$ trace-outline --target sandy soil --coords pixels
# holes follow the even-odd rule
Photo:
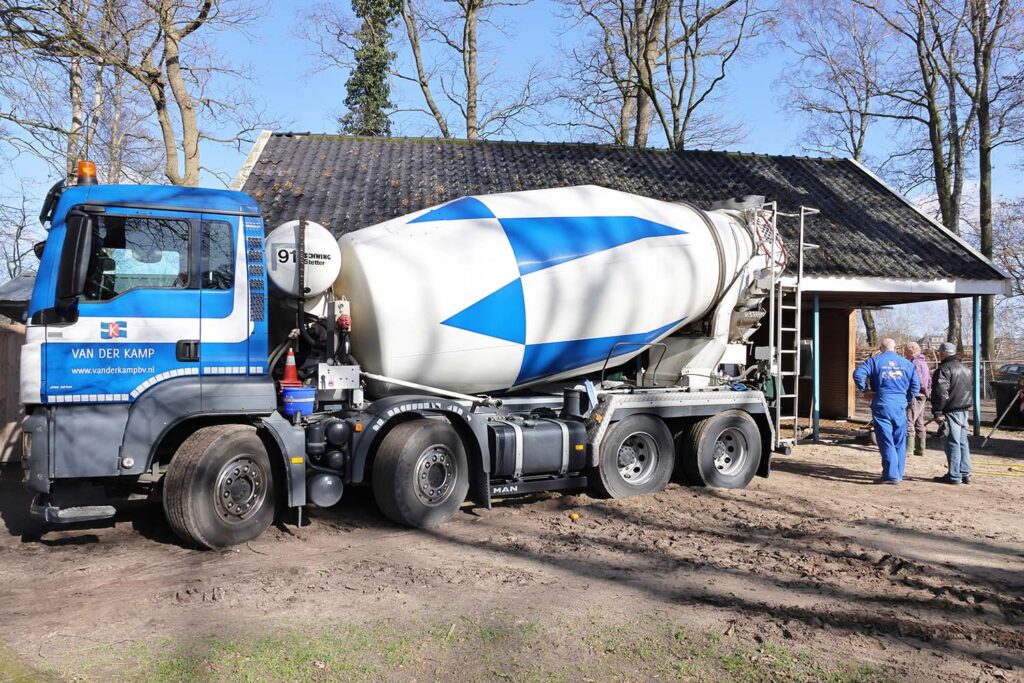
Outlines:
[[[594,653],[558,642],[565,634],[631,624],[629,632],[664,623],[753,648],[772,642],[822,662],[857,662],[902,680],[1024,680],[1024,442],[1002,438],[976,457],[976,473],[972,486],[949,487],[929,482],[944,469],[940,450],[909,461],[909,480],[899,488],[872,484],[879,468],[877,451],[855,444],[800,446],[793,456],[776,458],[773,475],[737,492],[672,486],[662,494],[615,501],[554,493],[501,502],[492,510],[466,510],[440,529],[421,533],[384,522],[365,493],[353,492],[336,510],[316,512],[307,526],[282,525],[244,547],[219,554],[181,548],[153,507],[125,511],[113,525],[43,533],[25,515],[28,500],[9,470],[0,487],[0,639],[26,664],[92,680],[131,676],[114,652],[143,641],[184,649],[203,637],[290,628],[310,623],[387,624],[407,633],[421,623],[453,623],[447,636],[469,624],[537,624],[529,645],[501,653],[513,672],[555,660],[581,667]],[[421,649],[409,671],[381,678],[434,679],[491,677],[475,663],[456,662],[457,650],[433,656]],[[604,649],[594,677],[639,680],[655,676]]]

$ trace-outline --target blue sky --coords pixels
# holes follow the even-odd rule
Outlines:
[[[299,37],[299,28],[313,0],[277,0],[268,4],[266,16],[248,28],[246,33],[222,34],[213,37],[213,44],[232,64],[249,68],[252,74],[251,95],[265,104],[270,115],[282,122],[281,128],[296,131],[337,132],[336,116],[343,110],[345,73],[337,70],[316,73],[314,67],[318,59],[313,47]],[[781,154],[800,154],[799,133],[806,122],[782,112],[783,89],[776,82],[793,58],[770,34],[757,39],[750,56],[732,70],[721,105],[746,125],[747,136],[736,148],[744,151]],[[531,5],[504,10],[509,30],[506,38],[485,29],[481,42],[495,43],[501,49],[484,56],[485,61],[495,60],[500,75],[514,81],[536,60],[549,65],[579,37],[580,31],[559,16],[560,6],[549,0],[535,0]],[[1022,155],[1000,152],[996,155],[995,194],[1011,197],[1024,194],[1024,186],[1014,165],[1021,162]],[[202,151],[204,164],[233,176],[246,152],[207,144]],[[437,135],[431,120],[423,115],[403,114],[396,115],[396,132],[412,135]],[[15,176],[25,177],[41,185],[47,184],[43,167],[22,157],[15,163]],[[518,138],[529,140],[554,140],[567,138],[564,129],[541,128],[522,131]],[[396,99],[419,105],[418,92],[399,82],[396,87]],[[203,183],[217,187],[218,181],[208,174]],[[877,131],[876,140],[883,137],[883,131]]]

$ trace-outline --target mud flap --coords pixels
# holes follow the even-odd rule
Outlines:
[[[282,459],[286,480],[287,500],[289,507],[300,507],[306,504],[305,432],[303,428],[294,425],[276,411],[270,416],[260,420],[260,431],[271,436]]]

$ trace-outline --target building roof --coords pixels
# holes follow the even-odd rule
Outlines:
[[[22,303],[26,305],[30,299],[35,278],[35,273],[31,274],[22,274],[0,285],[0,302],[4,303],[15,304]]]
[[[820,246],[805,253],[805,274],[821,278],[878,278],[888,280],[1003,281],[1004,275],[967,244],[936,223],[860,165],[848,159],[817,158],[710,151],[672,151],[587,144],[474,141],[409,138],[367,138],[314,134],[279,133],[262,136],[235,182],[261,205],[268,227],[303,216],[340,234],[464,196],[566,186],[593,184],[667,201],[685,200],[705,208],[724,199],[753,194],[777,201],[781,211],[795,212],[802,204],[821,211],[807,222],[805,241]],[[779,221],[784,238],[796,240],[797,224],[793,218]]]
[[[28,306],[32,291],[35,278],[35,273],[20,275],[0,285],[0,315],[14,321],[21,321]]]

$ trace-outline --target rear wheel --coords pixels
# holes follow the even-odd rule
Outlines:
[[[465,500],[469,489],[468,463],[465,449],[458,434],[450,424],[438,420],[419,419],[397,425],[385,436],[376,453],[372,471],[374,497],[383,514],[396,523],[421,528],[437,526],[453,515]]]
[[[757,425],[748,413],[738,410],[729,410],[705,419],[692,425],[688,433],[681,434],[679,446],[681,474],[687,483],[722,488],[743,488],[751,481],[759,466],[761,457],[761,437]]]
[[[599,493],[607,497],[618,498],[654,492],[663,490],[670,480],[674,465],[674,450],[670,431],[661,419],[648,415],[633,415],[613,424],[609,429],[600,447],[598,466],[591,476],[591,485]]]
[[[266,530],[273,520],[275,509],[274,483],[268,452],[253,426],[234,424],[200,428],[185,440],[174,455],[164,479],[163,490],[163,504],[167,520],[177,535],[187,542],[205,548],[224,548],[251,540]]]

